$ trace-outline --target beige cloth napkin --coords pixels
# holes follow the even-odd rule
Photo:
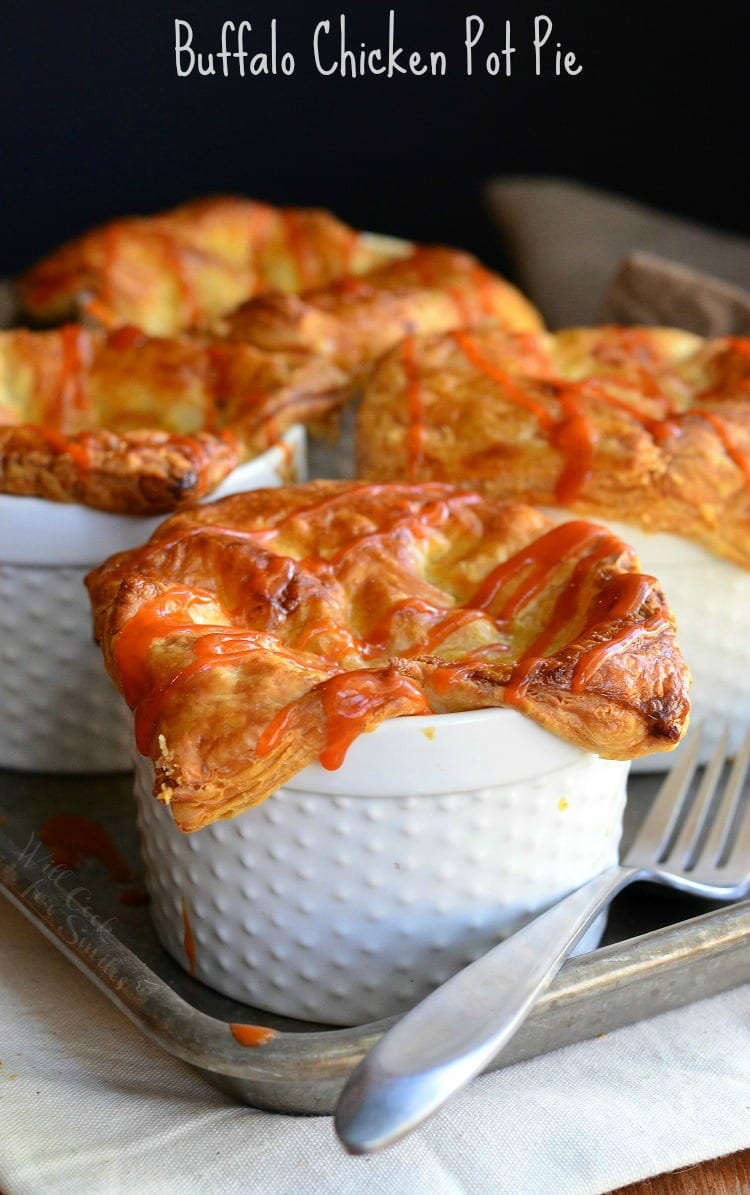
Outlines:
[[[0,898],[0,1189],[4,1195],[371,1195],[598,1195],[631,1181],[750,1146],[750,986],[478,1079],[421,1130],[386,1153],[368,1158],[348,1158],[336,1143],[330,1118],[285,1117],[237,1106],[188,1068],[153,1046],[13,908]]]
[[[691,222],[569,180],[550,178],[507,178],[494,179],[486,188],[486,201],[525,291],[541,309],[551,328],[599,322],[602,315],[602,296],[623,259],[636,251],[656,256],[711,276],[711,284],[729,283],[731,288],[750,288],[750,241],[703,227]],[[646,322],[671,322],[667,312],[660,314],[657,306]],[[706,334],[716,334],[712,326],[706,328]],[[731,290],[735,303],[738,299],[737,290]],[[740,330],[728,326],[720,331]]]

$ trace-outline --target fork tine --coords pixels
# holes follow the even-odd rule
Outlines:
[[[714,866],[721,865],[726,855],[728,860],[729,837],[733,830],[737,810],[743,794],[745,781],[750,763],[750,731],[748,731],[742,744],[735,757],[731,772],[717,809],[714,822],[701,855],[701,859]],[[736,837],[731,848],[737,847]],[[746,848],[750,851],[750,842]]]
[[[637,859],[641,864],[649,860],[658,861],[668,844],[675,825],[678,819],[695,773],[702,735],[702,728],[699,724],[687,740],[683,756],[672,768],[663,782],[645,819],[626,857],[626,862]]]
[[[664,861],[667,867],[676,865],[682,870],[689,870],[696,857],[698,844],[704,831],[719,781],[726,761],[729,736],[729,729],[725,726],[713,755],[707,765],[699,787],[678,836]]]

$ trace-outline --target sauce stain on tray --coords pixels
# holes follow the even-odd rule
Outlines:
[[[53,864],[76,871],[86,857],[96,858],[105,865],[111,878],[117,882],[129,882],[132,877],[130,869],[107,831],[97,823],[78,815],[62,813],[51,817],[42,824],[38,832],[40,840],[49,851]]]
[[[241,1045],[247,1047],[255,1047],[263,1045],[274,1039],[277,1035],[277,1030],[257,1025],[236,1023],[230,1023],[229,1027],[233,1037]]]

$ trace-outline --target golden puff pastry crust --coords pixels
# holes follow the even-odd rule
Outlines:
[[[241,343],[224,344],[188,337],[154,338],[128,327],[107,333],[74,325],[44,332],[18,330],[0,333],[0,492],[79,502],[102,510],[133,514],[156,514],[170,511],[208,495],[235,466],[269,447],[292,422],[321,415],[346,392],[344,376],[330,363],[308,355],[269,353]]]
[[[381,485],[319,481],[302,486],[250,492],[174,515],[139,549],[116,555],[87,576],[97,635],[111,676],[135,713],[138,748],[156,764],[155,796],[171,805],[177,825],[188,832],[257,804],[317,757],[329,769],[339,766],[351,741],[387,718],[510,705],[572,742],[607,757],[625,759],[675,746],[687,724],[689,674],[675,642],[673,618],[656,580],[640,574],[632,550],[604,528],[580,521],[557,525],[531,506],[507,505],[444,485]]]
[[[246,303],[220,321],[218,329],[220,336],[253,344],[267,351],[312,353],[331,360],[352,379],[352,390],[357,388],[373,362],[409,335],[426,335],[493,323],[515,331],[540,330],[543,326],[539,313],[515,287],[480,264],[474,257],[457,249],[418,247],[407,256],[389,262],[357,278],[349,277],[329,286],[300,295],[276,294],[261,296]]]
[[[232,195],[199,199],[158,215],[114,220],[58,248],[26,272],[18,282],[18,299],[25,315],[44,325],[77,319],[83,314],[108,328],[130,323],[156,335],[170,335],[210,322],[255,294],[270,290],[297,291],[327,284],[345,275],[362,273],[405,249],[397,243],[361,235],[326,211],[279,208]]]
[[[410,338],[381,361],[370,378],[358,416],[357,447],[359,475],[372,480],[432,480],[470,486],[496,499],[528,501],[685,536],[743,567],[750,568],[750,341],[734,338],[707,341],[677,329],[606,327],[513,335],[499,330],[462,331],[419,341]]]

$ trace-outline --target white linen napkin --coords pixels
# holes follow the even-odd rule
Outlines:
[[[351,1193],[409,1195],[594,1195],[651,1175],[750,1146],[750,986],[478,1079],[419,1131],[383,1155],[349,1159],[335,1140],[331,1118],[282,1117],[237,1105],[149,1042],[13,908],[0,898],[0,1190],[6,1195],[303,1195]]]

